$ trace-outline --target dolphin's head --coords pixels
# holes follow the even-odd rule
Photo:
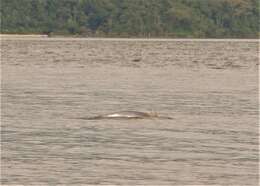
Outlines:
[[[158,113],[154,111],[153,111],[148,114],[152,117],[158,117]]]

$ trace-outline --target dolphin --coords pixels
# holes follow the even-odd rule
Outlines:
[[[80,118],[81,119],[91,120],[108,119],[143,119],[154,118],[169,119],[173,119],[173,118],[166,116],[160,116],[156,113],[154,112],[148,113],[148,112],[130,111],[120,111],[122,112],[118,112],[107,114],[95,116],[94,117]]]

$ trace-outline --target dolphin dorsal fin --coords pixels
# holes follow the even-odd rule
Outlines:
[[[151,116],[154,117],[158,117],[158,113],[156,111],[152,110],[150,113]]]

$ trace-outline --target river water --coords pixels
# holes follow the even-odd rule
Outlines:
[[[259,180],[258,123],[258,40],[183,40],[93,39],[47,38],[10,38],[1,39],[1,68],[2,72],[1,101],[2,114],[1,121],[1,183],[9,185],[15,184],[32,185],[50,185],[63,184],[68,185],[93,184],[156,185],[210,185],[214,184],[225,185],[257,185]],[[174,118],[172,121],[158,118],[134,120],[85,120],[80,118],[124,110],[151,111]]]

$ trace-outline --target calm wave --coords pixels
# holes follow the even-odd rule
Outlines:
[[[46,185],[61,184],[92,184],[171,185],[210,184],[233,185],[257,185],[259,156],[258,149],[258,40],[252,40],[178,40],[136,40],[66,39],[3,39],[1,48],[2,62],[2,106],[1,151],[2,184]],[[167,120],[158,118],[138,120],[88,120],[76,119],[82,117],[89,117],[124,110],[133,110],[145,112],[157,112],[175,119]]]

